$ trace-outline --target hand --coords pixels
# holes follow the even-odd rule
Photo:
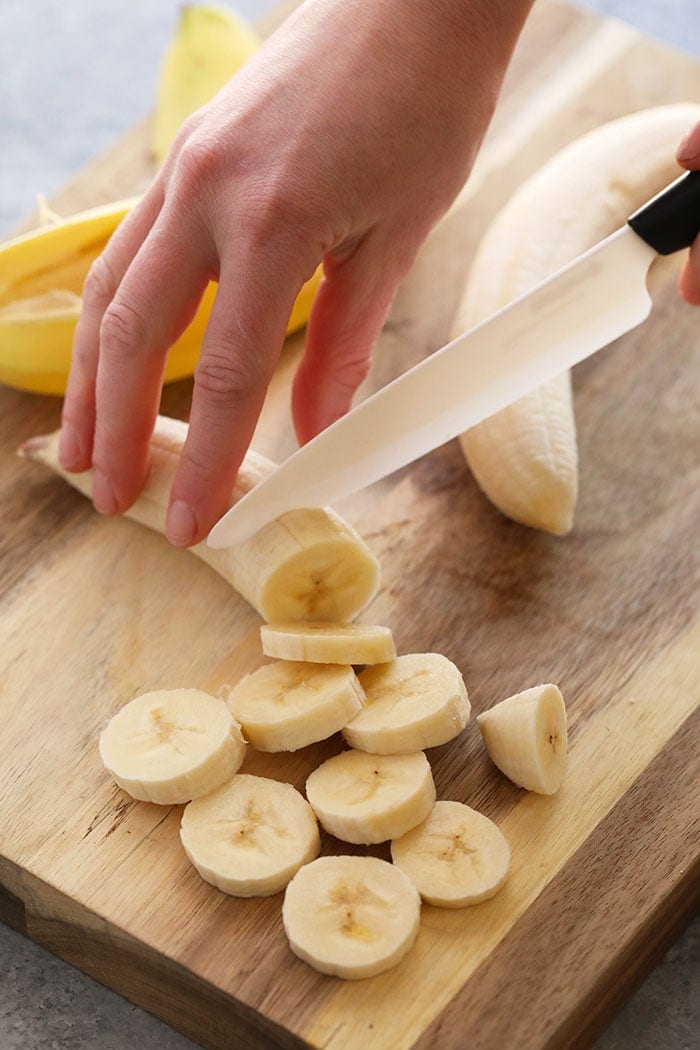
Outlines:
[[[682,295],[687,302],[693,305],[700,305],[700,236],[698,236],[691,248],[688,258],[685,263],[679,279],[679,288]],[[684,139],[678,149],[677,160],[685,168],[692,171],[700,170],[700,121],[694,127]]]
[[[60,458],[63,468],[77,472],[94,467],[93,500],[103,513],[123,513],[137,498],[146,476],[149,441],[158,407],[166,352],[193,317],[208,280],[219,280],[218,292],[195,373],[189,433],[172,489],[166,535],[183,547],[201,540],[227,507],[236,474],[252,436],[298,290],[322,260],[325,274],[308,325],[305,353],[293,385],[293,415],[298,438],[305,442],[348,409],[353,394],[367,371],[371,352],[399,284],[425,238],[465,181],[493,110],[505,69],[532,0],[307,0],[214,100],[186,121],[160,173],[94,264],[87,278],[63,413]]]

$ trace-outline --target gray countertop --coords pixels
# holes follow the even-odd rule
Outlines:
[[[153,93],[158,62],[176,17],[179,0],[4,0],[0,0],[0,140],[4,144],[0,164],[0,237],[33,208],[35,193],[51,193],[86,161],[147,112]],[[184,1050],[194,1044],[115,994],[0,924],[0,1050],[132,1050]],[[684,1050],[696,1047],[700,1028],[700,922],[690,927],[611,1024],[596,1045],[601,1050]],[[696,0],[589,0],[587,6],[624,18],[648,32],[700,55],[700,24]],[[236,0],[238,10],[254,18],[271,5],[265,0]]]

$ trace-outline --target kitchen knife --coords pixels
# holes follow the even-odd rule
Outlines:
[[[680,177],[633,215],[625,226],[488,319],[457,338],[372,395],[286,460],[273,474],[243,497],[212,529],[207,540],[209,547],[220,548],[240,543],[283,512],[302,507],[324,506],[376,481],[448,441],[590,355],[644,321],[652,307],[646,286],[647,271],[656,254],[669,254],[690,246],[700,231],[700,171]]]

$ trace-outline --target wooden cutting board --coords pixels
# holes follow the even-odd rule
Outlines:
[[[464,800],[498,821],[513,847],[512,878],[491,902],[455,913],[425,906],[417,945],[398,969],[372,980],[346,984],[317,974],[290,954],[280,924],[280,899],[232,900],[201,881],[187,862],[177,839],[181,810],[135,803],[114,787],[100,767],[95,741],[106,719],[135,694],[153,687],[198,686],[214,690],[258,664],[257,617],[210,569],[129,521],[102,519],[67,485],[12,455],[21,440],[58,425],[59,402],[0,388],[0,690],[3,756],[0,777],[0,918],[209,1047],[484,1047],[579,1045],[597,1031],[685,923],[697,889],[697,836],[693,836],[696,710],[700,672],[697,559],[700,513],[699,314],[681,304],[674,290],[677,258],[654,268],[654,314],[645,326],[575,371],[575,392],[581,456],[581,496],[575,531],[562,541],[507,522],[481,497],[455,441],[342,507],[382,559],[384,584],[365,619],[392,625],[401,652],[438,650],[457,662],[466,677],[475,714],[513,691],[542,680],[559,682],[570,706],[571,748],[566,783],[554,799],[527,795],[490,766],[473,723],[458,741],[431,754],[439,797]],[[444,342],[471,256],[485,226],[517,184],[564,143],[609,118],[652,104],[700,97],[700,66],[624,27],[563,6],[540,3],[523,38],[475,174],[453,211],[435,232],[406,282],[380,342],[372,386]],[[145,125],[79,174],[52,203],[69,212],[142,187],[148,175]],[[292,449],[287,392],[301,337],[285,350],[254,444],[278,458]],[[244,768],[296,783],[341,744],[333,740],[294,756],[248,756]],[[191,385],[181,382],[164,393],[164,411],[186,415]]]

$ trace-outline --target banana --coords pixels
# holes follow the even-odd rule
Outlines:
[[[135,799],[168,805],[183,803],[212,791],[235,773],[243,762],[246,746],[239,726],[233,719],[224,702],[196,689],[177,689],[148,692],[134,699],[114,715],[100,735],[99,750],[103,764],[119,786]]]
[[[152,152],[158,164],[163,161],[183,121],[192,113],[207,103],[249,59],[259,48],[261,40],[252,27],[236,13],[221,5],[192,3],[181,6],[179,21],[174,35],[164,55],[159,77],[153,129]]]
[[[65,392],[76,325],[82,306],[82,287],[90,265],[105,247],[110,236],[139,198],[130,198],[51,222],[0,245],[0,383],[31,392],[57,395]],[[193,320],[171,349],[166,364],[164,379],[168,383],[193,374],[218,287],[212,281],[206,290]],[[292,310],[287,329],[288,335],[306,323],[321,276],[320,269],[302,288]]]
[[[393,660],[397,655],[392,634],[388,627],[354,624],[322,623],[262,624],[260,631],[264,655],[288,660],[333,664],[371,665]]]
[[[286,888],[282,911],[284,928],[292,950],[297,956],[322,973],[348,979],[368,978],[396,966],[413,945],[419,929],[420,897],[411,881],[397,868],[375,857],[329,856],[317,859],[299,870]]]
[[[485,234],[471,268],[468,283],[453,324],[453,336],[473,326],[521,294],[623,224],[630,213],[670,181],[679,171],[674,158],[682,134],[700,117],[700,105],[676,104],[639,112],[599,127],[566,147],[520,187]],[[576,437],[570,379],[566,373],[464,433],[460,439],[466,459],[481,489],[504,514],[527,525],[562,536],[572,528],[578,485]]]
[[[343,736],[352,747],[375,754],[394,754],[409,753],[440,745],[454,738],[464,729],[469,718],[470,708],[466,687],[459,671],[453,663],[439,653],[404,655],[392,662],[369,668],[358,676],[366,697],[365,705],[355,719],[344,727]]]
[[[252,775],[239,774],[210,794],[189,803],[183,812],[180,834],[182,845],[190,861],[204,880],[228,894],[239,897],[269,896],[282,890],[299,869],[317,856],[320,848],[320,838],[317,823],[311,807],[292,785]]]
[[[227,698],[228,707],[235,719],[241,723],[246,737],[257,750],[267,752],[294,751],[330,736],[340,730],[361,708],[365,696],[353,670],[350,666],[324,665],[282,661],[269,664],[246,676],[231,690]]]
[[[497,826],[489,819],[464,804],[454,801],[438,801],[426,821],[391,843],[392,862],[406,873],[426,902],[440,907],[459,908],[476,904],[495,895],[507,878],[510,860],[509,845]]]
[[[351,843],[372,844],[399,837],[426,819],[435,802],[435,788],[430,766],[423,752],[406,755],[372,755],[358,750],[349,750],[327,760],[308,777],[306,784],[307,797],[322,826],[330,833],[338,838]]]
[[[546,795],[554,794],[560,787],[565,770],[567,746],[567,721],[565,704],[561,693],[556,685],[544,684],[526,690],[504,700],[476,718],[487,750],[493,762],[504,774],[521,787]]]
[[[279,623],[300,620],[346,621],[355,617],[373,597],[379,587],[380,571],[378,561],[357,533],[329,508],[290,511],[262,529],[249,540],[234,548],[213,551],[204,542],[190,549],[224,578],[268,620]],[[170,489],[187,433],[187,423],[159,416],[152,440],[149,472],[143,493],[125,515],[163,534]],[[64,472],[58,462],[58,431],[51,434],[30,439],[17,451],[24,457],[44,464],[88,497],[91,493],[91,471],[75,474]],[[238,476],[232,497],[232,504],[274,469],[274,464],[251,450],[247,454]]]

